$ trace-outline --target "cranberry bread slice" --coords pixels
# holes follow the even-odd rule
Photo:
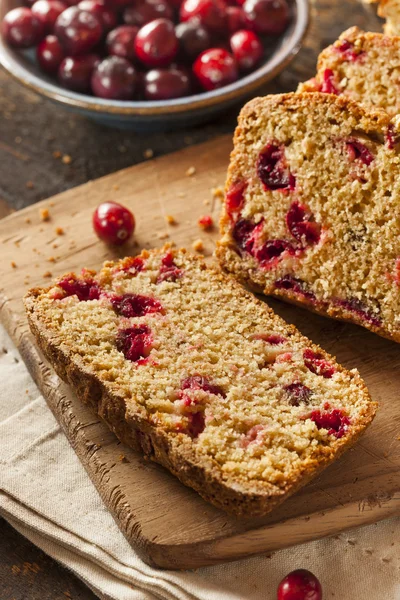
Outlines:
[[[389,36],[400,36],[400,0],[380,0],[378,8],[378,15],[381,17],[386,19],[384,26],[384,33]]]
[[[109,261],[98,274],[85,270],[81,276],[69,274],[57,280],[49,289],[31,289],[25,300],[30,325],[39,345],[60,376],[72,386],[79,398],[91,404],[120,439],[166,467],[185,484],[195,489],[205,499],[231,513],[248,516],[265,514],[308,481],[354,443],[373,418],[376,407],[357,371],[346,371],[330,356],[273,313],[271,309],[217,269],[207,268],[201,260],[186,253],[165,248],[115,263]]]
[[[378,33],[364,32],[356,27],[352,27],[341,34],[338,40],[322,51],[318,58],[317,73],[315,77],[299,85],[297,92],[306,92],[317,91],[342,95],[370,107],[383,109],[392,116],[400,112],[400,96],[399,91],[400,69],[400,37],[391,37]]]
[[[217,246],[217,256],[223,268],[234,274],[241,282],[252,285],[263,292],[304,306],[324,315],[357,323],[383,336],[400,341],[400,161],[397,124],[383,111],[370,111],[346,98],[320,93],[304,93],[268,96],[251,101],[242,110],[236,131],[226,187],[226,199],[221,219],[222,238]]]

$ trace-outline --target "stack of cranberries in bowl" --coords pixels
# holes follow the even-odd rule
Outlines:
[[[235,81],[255,69],[265,54],[268,43],[284,32],[290,20],[290,11],[286,0],[26,0],[26,6],[13,9],[5,15],[2,25],[2,36],[10,46],[21,49],[35,47],[38,64],[44,72],[57,78],[60,84],[73,91],[115,100],[163,100],[177,98],[222,87]]]

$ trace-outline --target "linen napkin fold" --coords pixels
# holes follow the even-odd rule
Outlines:
[[[103,600],[275,600],[277,584],[290,571],[296,568],[308,568],[322,581],[325,599],[352,600],[400,600],[400,518],[394,518],[330,538],[305,544],[269,555],[263,555],[223,565],[181,572],[152,569],[141,560],[119,530],[28,373],[18,353],[2,326],[0,326],[0,514],[15,528],[45,552],[74,572]]]

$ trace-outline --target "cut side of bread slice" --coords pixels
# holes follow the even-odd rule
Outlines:
[[[84,270],[80,276],[70,273],[60,278],[48,289],[32,289],[24,299],[31,329],[41,349],[62,379],[69,383],[82,401],[91,405],[121,440],[167,468],[183,482],[216,506],[236,515],[253,516],[265,514],[307,482],[353,444],[373,419],[376,407],[357,371],[346,371],[330,356],[273,313],[270,308],[216,268],[209,268],[197,257],[165,247],[114,263],[107,262],[99,273]]]
[[[241,281],[268,295],[273,295],[308,308],[323,315],[354,322],[395,341],[400,342],[400,161],[396,117],[392,121],[384,111],[371,111],[343,97],[314,92],[310,93],[275,95],[253,100],[243,108],[236,131],[226,187],[226,198],[221,219],[222,237],[217,248],[217,256],[224,269],[234,274]]]
[[[364,32],[356,27],[352,27],[341,34],[338,40],[321,52],[318,59],[316,76],[308,81],[300,84],[298,88],[298,92],[305,92],[316,91],[341,95],[370,107],[383,109],[392,116],[400,113],[400,96],[399,92],[400,70],[400,37],[392,37],[378,33]]]

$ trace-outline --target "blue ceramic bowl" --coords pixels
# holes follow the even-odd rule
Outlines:
[[[253,95],[257,88],[273,78],[287,66],[299,50],[309,22],[309,13],[308,0],[289,0],[292,14],[292,19],[288,28],[275,44],[267,49],[265,59],[259,68],[235,82],[222,88],[178,99],[161,101],[120,101],[103,99],[70,91],[62,87],[55,81],[41,72],[35,61],[35,54],[33,50],[23,52],[12,49],[0,38],[0,64],[15,78],[30,89],[58,104],[107,125],[124,129],[132,129],[138,131],[152,131],[173,129],[177,127],[185,127],[203,122],[224,111],[233,104],[238,103]],[[22,4],[16,0],[0,0],[0,20],[10,10]]]

